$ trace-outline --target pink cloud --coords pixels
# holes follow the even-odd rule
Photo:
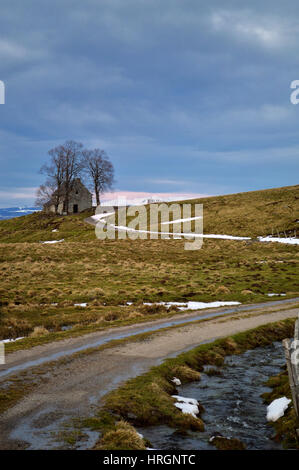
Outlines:
[[[192,199],[204,197],[208,197],[211,195],[196,193],[165,193],[140,192],[134,191],[117,191],[113,192],[108,192],[102,195],[102,201],[107,201],[112,199],[114,200],[120,198],[120,199],[125,198],[130,200],[138,198],[160,198],[162,199],[171,198],[175,200],[175,198],[182,199]]]

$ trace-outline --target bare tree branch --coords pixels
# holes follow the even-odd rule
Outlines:
[[[83,144],[70,140],[65,142],[64,144],[51,149],[48,153],[50,157],[50,164],[43,165],[40,171],[42,174],[46,174],[48,178],[45,186],[56,187],[52,195],[53,203],[55,206],[55,211],[57,214],[58,207],[63,197],[64,199],[65,210],[68,215],[69,209],[69,196],[72,189],[74,180],[79,176],[83,168],[82,155]],[[45,187],[41,188],[41,193],[44,193]]]
[[[52,180],[47,180],[45,184],[40,185],[36,192],[36,196],[35,205],[37,207],[41,207],[53,201],[54,195],[56,189],[55,185],[50,181]]]
[[[113,165],[110,161],[109,158],[103,150],[97,148],[92,150],[83,150],[84,168],[86,173],[95,193],[96,197],[96,202],[98,206],[100,203],[100,194],[112,189],[114,182],[114,169]]]

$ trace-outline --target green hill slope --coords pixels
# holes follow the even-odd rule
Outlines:
[[[286,187],[205,198],[192,200],[193,204],[202,202],[204,209],[204,233],[255,237],[264,235],[281,233],[294,234],[299,228],[298,224],[299,214],[299,185]],[[94,227],[85,223],[84,219],[92,215],[93,211],[91,210],[83,213],[70,216],[62,216],[48,215],[40,212],[17,218],[0,221],[0,242],[36,242],[63,238],[69,241],[87,241],[95,238]],[[190,203],[190,201],[183,201],[178,204]],[[59,232],[51,232],[56,228]]]
[[[37,212],[24,216],[6,220],[0,221],[0,242],[4,243],[37,242],[41,241],[63,239],[71,241],[79,241],[90,240],[94,238],[94,228],[84,222],[85,218],[93,214],[93,210],[85,211],[79,214],[66,216],[56,216],[52,214],[48,214],[41,212]],[[59,230],[53,233],[52,230]]]
[[[298,246],[275,243],[251,243],[240,241],[205,239],[201,249],[193,251],[184,250],[184,240],[96,240],[94,227],[83,220],[93,214],[91,210],[74,216],[63,217],[39,213],[0,222],[0,339],[31,335],[26,344],[30,345],[92,330],[168,316],[171,312],[161,305],[147,306],[143,302],[177,301],[181,302],[192,301],[208,302],[215,301],[233,301],[252,303],[270,300],[269,293],[284,294],[285,298],[298,296]],[[204,232],[255,237],[271,233],[272,229],[279,232],[296,230],[298,216],[299,186],[208,198],[194,201],[204,203]],[[33,242],[65,239],[65,242],[53,245]],[[6,345],[10,348],[22,348],[23,341]]]
[[[255,237],[275,233],[292,232],[298,228],[299,210],[299,185],[234,194],[195,200],[194,203],[202,203],[204,207],[204,233],[213,233]]]

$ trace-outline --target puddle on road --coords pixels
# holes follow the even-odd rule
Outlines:
[[[57,412],[53,406],[38,412],[34,415],[22,420],[10,435],[10,438],[27,443],[27,450],[50,450],[72,448],[72,445],[63,439],[72,435],[73,428],[68,426],[69,423],[65,414],[60,412]],[[78,450],[92,448],[95,444],[99,437],[99,433],[86,429],[82,429],[81,439],[76,443],[75,448]]]
[[[107,393],[116,388],[122,383],[147,371],[152,364],[148,364],[146,360],[141,359],[139,363],[133,363],[120,374],[114,376],[107,387],[103,388],[99,387],[97,391],[93,390],[85,400],[82,399],[79,407],[71,408],[64,408],[59,402],[55,405],[40,409],[35,409],[27,416],[19,421],[10,435],[10,438],[27,444],[27,450],[37,450],[41,449],[45,450],[74,448],[78,450],[91,449],[99,438],[99,432],[95,432],[88,429],[81,429],[83,435],[78,439],[73,446],[68,443],[63,441],[63,436],[76,431],[73,425],[73,420],[91,417],[93,417],[98,410],[98,405],[101,398]],[[101,375],[101,382],[105,378]],[[157,360],[157,363],[161,360]]]

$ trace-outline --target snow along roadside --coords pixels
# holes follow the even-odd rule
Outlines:
[[[162,302],[154,302],[152,303],[148,302],[144,302],[143,305],[149,305],[147,306],[156,305],[163,305],[168,308],[171,306],[177,306],[179,310],[197,310],[209,308],[215,308],[220,307],[240,305],[241,303],[237,301],[224,301],[202,302],[191,301],[183,302],[171,302],[173,301],[166,302],[160,301]],[[130,302],[127,302],[127,305],[131,305],[134,303]]]
[[[136,229],[125,226],[120,226],[112,224],[107,224],[119,231],[124,231],[142,233],[152,234],[157,235],[171,235],[175,238],[182,237],[201,238],[214,239],[239,240],[239,241],[246,240],[251,240],[251,237],[245,237],[228,235],[210,234],[184,233],[175,232],[175,233],[172,232],[141,230]],[[262,242],[275,242],[294,245],[299,245],[299,239],[295,238],[287,238],[267,236],[259,236],[258,240]],[[104,218],[115,214],[115,212],[105,213],[97,214],[90,217],[96,222],[103,222]],[[165,222],[161,223],[161,225],[166,224],[173,224],[197,219],[200,217],[191,217],[193,218],[179,219],[173,221]]]

